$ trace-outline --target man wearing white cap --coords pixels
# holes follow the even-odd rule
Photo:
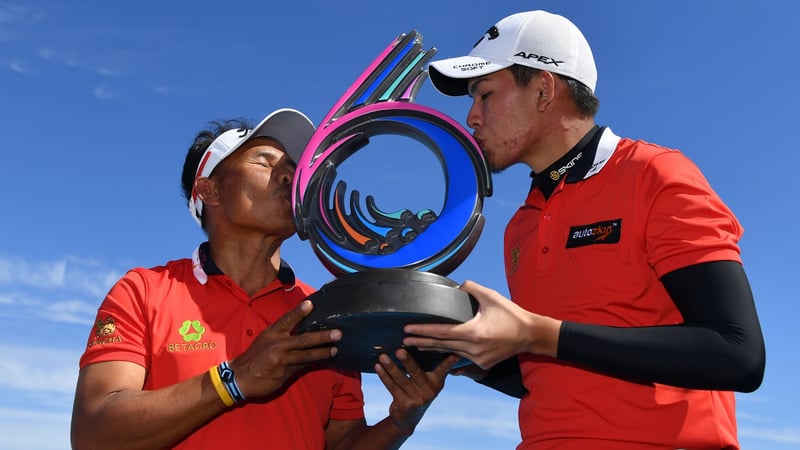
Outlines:
[[[520,449],[738,449],[734,391],[749,392],[759,388],[764,373],[765,348],[752,294],[740,257],[741,224],[707,183],[700,170],[678,151],[614,135],[611,129],[593,123],[600,102],[594,95],[598,76],[590,46],[578,28],[564,17],[543,11],[530,11],[507,16],[484,33],[467,56],[432,62],[428,70],[434,86],[445,95],[470,95],[473,102],[466,119],[495,173],[520,162],[532,169],[532,185],[525,201],[507,225],[504,242],[505,266],[511,301],[490,289],[467,280],[462,287],[479,301],[479,314],[465,324],[407,325],[405,344],[427,349],[456,352],[483,369],[508,366],[497,364],[515,358],[526,390],[519,407]],[[508,375],[489,370],[479,382],[492,386]]]
[[[432,371],[424,373],[404,349],[394,354],[408,372],[408,376],[386,355],[381,355],[375,371],[393,396],[389,417],[369,427],[365,420],[360,374],[334,370],[319,364],[336,353],[339,329],[292,335],[293,328],[311,311],[312,303],[304,300],[314,289],[296,278],[291,268],[279,256],[280,243],[295,233],[290,191],[295,165],[315,129],[310,120],[297,110],[276,110],[254,128],[240,121],[212,122],[213,127],[198,134],[185,159],[181,183],[192,215],[208,234],[208,241],[197,248],[192,258],[171,261],[160,267],[132,269],[111,288],[98,311],[96,322],[81,360],[72,419],[72,448],[139,448],[232,449],[255,448],[298,449],[396,449],[406,440],[444,384],[444,379],[458,357],[450,356]]]

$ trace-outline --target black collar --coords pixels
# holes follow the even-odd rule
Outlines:
[[[546,199],[551,195],[562,179],[566,177],[565,183],[574,183],[584,178],[594,162],[596,151],[604,128],[594,125],[576,145],[560,158],[540,173],[531,172],[532,181],[530,191],[538,186]]]
[[[205,242],[200,245],[198,250],[199,258],[202,268],[206,275],[224,275],[220,268],[216,265],[211,256],[208,242]],[[294,272],[288,262],[287,262],[281,257],[279,269],[277,273],[277,277],[287,290],[294,286],[296,279]]]

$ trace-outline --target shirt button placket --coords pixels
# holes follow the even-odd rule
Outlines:
[[[548,211],[544,210],[541,214],[539,222],[539,234],[540,256],[537,266],[537,271],[544,274],[548,273],[550,268],[550,259],[545,257],[549,252],[550,230],[552,226],[552,214]]]

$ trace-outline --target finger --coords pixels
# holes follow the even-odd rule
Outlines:
[[[480,303],[482,299],[485,299],[490,297],[493,291],[493,290],[470,280],[466,280],[461,285],[459,289],[466,292],[471,295]]]
[[[331,345],[341,340],[342,336],[341,330],[335,329],[330,330],[312,331],[299,334],[291,337],[289,343],[289,347],[294,350],[299,350]]]
[[[465,349],[455,349],[456,344],[449,344],[447,343],[439,345],[423,346],[425,345],[410,345],[403,342],[408,347],[416,347],[416,349],[422,352],[432,352],[452,354],[454,360],[453,364],[448,366],[451,368],[463,360],[465,360],[474,363],[475,356]],[[442,362],[449,360],[449,358],[445,358]]]
[[[461,356],[457,354],[451,354],[441,362],[433,371],[437,376],[442,379],[449,374],[455,365],[462,360]]]
[[[291,333],[292,331],[302,319],[306,317],[313,309],[313,304],[309,299],[304,300],[294,308],[282,316],[274,325],[282,332]]]
[[[432,351],[445,352],[449,353],[455,351],[466,351],[467,342],[455,339],[444,339],[412,335],[404,337],[402,342],[405,347],[416,347],[420,350],[427,351]]]
[[[411,356],[407,350],[403,348],[399,348],[395,353],[396,358],[398,359],[405,369],[410,380],[418,384],[418,380],[419,380],[425,377],[425,372],[420,367],[416,360]]]
[[[432,373],[432,380],[429,373],[425,372],[407,350],[401,348],[397,350],[396,355],[397,358],[406,370],[408,374],[408,378],[412,385],[427,398],[431,398],[435,397],[442,383],[442,380],[446,374],[442,375],[434,370]]]
[[[411,335],[425,336],[442,339],[453,337],[454,328],[459,325],[453,324],[408,324],[404,326],[404,333]]]
[[[310,349],[297,350],[290,352],[285,361],[290,365],[303,365],[328,359],[336,355],[338,351],[337,347],[333,346],[324,346],[326,347],[308,348]]]
[[[401,395],[406,395],[406,391],[403,386],[408,384],[408,379],[405,374],[399,368],[389,356],[385,354],[380,354],[374,367],[376,373],[391,395],[396,398]]]

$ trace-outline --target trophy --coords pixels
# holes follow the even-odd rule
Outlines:
[[[470,133],[451,118],[433,109],[414,103],[414,98],[427,76],[424,66],[436,52],[435,48],[423,50],[421,35],[413,30],[399,36],[371,63],[328,112],[308,144],[298,162],[292,186],[293,214],[299,238],[310,241],[315,254],[335,278],[309,297],[315,308],[295,329],[295,333],[328,329],[341,329],[344,337],[337,343],[338,353],[326,363],[342,369],[373,373],[378,357],[382,352],[393,358],[396,349],[403,347],[404,325],[411,323],[462,323],[475,316],[478,303],[447,277],[464,259],[473,248],[483,228],[482,206],[484,197],[491,195],[491,176],[482,152]],[[337,167],[370,143],[370,139],[380,135],[394,135],[413,139],[434,153],[441,165],[445,181],[445,196],[440,208],[407,209],[383,211],[379,200],[368,194],[362,204],[359,190],[348,191],[346,180],[337,179]],[[424,352],[412,347],[407,349],[425,371],[432,369],[447,356],[437,352]]]

